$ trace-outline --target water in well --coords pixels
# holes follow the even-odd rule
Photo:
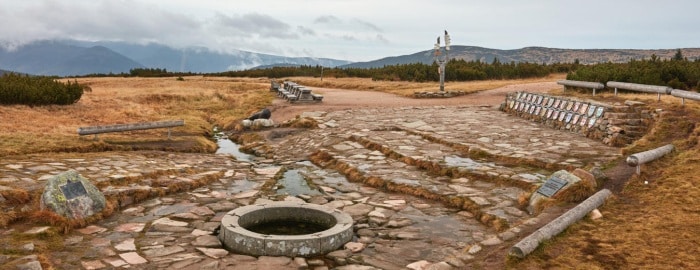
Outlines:
[[[282,221],[265,222],[259,223],[252,226],[246,228],[247,230],[258,233],[268,235],[300,235],[311,234],[323,231],[329,229],[329,227],[311,222],[304,221],[288,220],[280,220]]]
[[[247,154],[240,151],[239,145],[230,140],[224,133],[220,131],[215,126],[214,131],[214,137],[217,141],[218,147],[216,154],[229,154],[233,156],[240,161],[251,161],[254,157],[253,155]]]

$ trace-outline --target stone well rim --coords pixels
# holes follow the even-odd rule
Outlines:
[[[225,214],[221,221],[221,226],[219,238],[224,247],[232,251],[258,256],[304,256],[308,257],[327,253],[337,249],[352,239],[353,235],[352,227],[353,221],[351,216],[339,210],[320,205],[297,202],[270,202],[268,203],[256,204],[240,207],[232,210]],[[251,231],[247,229],[239,223],[241,217],[251,214],[264,215],[266,211],[277,211],[285,208],[291,208],[304,211],[313,211],[315,215],[321,213],[333,218],[335,222],[331,227],[325,230],[308,234],[292,235],[283,235],[263,234]]]

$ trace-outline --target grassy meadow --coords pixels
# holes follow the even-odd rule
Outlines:
[[[269,81],[264,79],[218,78],[195,76],[197,77],[185,77],[183,82],[172,78],[77,78],[78,83],[89,85],[92,90],[84,93],[81,99],[75,104],[63,106],[44,106],[32,107],[20,105],[0,106],[0,156],[30,153],[63,152],[86,152],[106,150],[152,149],[197,152],[210,152],[215,150],[216,144],[208,138],[214,126],[224,127],[270,104],[273,98],[268,93]],[[175,120],[184,118],[185,126],[172,129],[172,141],[167,141],[167,129],[159,129],[99,134],[99,141],[94,141],[94,135],[82,136],[77,135],[77,129],[83,126],[106,125],[153,121]]]

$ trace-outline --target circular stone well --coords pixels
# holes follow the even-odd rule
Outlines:
[[[352,239],[353,235],[352,227],[353,221],[349,215],[338,210],[318,205],[295,202],[272,202],[274,203],[258,204],[241,207],[230,211],[222,218],[219,239],[227,249],[234,252],[258,256],[268,256],[309,257],[328,253],[339,248]],[[252,231],[250,229],[268,226],[278,226],[286,224],[306,224],[320,231],[301,234],[291,234],[273,233],[265,234]]]

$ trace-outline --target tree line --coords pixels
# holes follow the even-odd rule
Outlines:
[[[35,76],[22,75],[11,73],[7,73],[0,76],[0,104],[20,104],[33,106],[54,104],[59,105],[66,105],[76,103],[81,97],[85,89],[89,89],[80,84],[76,81],[72,82],[69,81],[65,83],[57,81],[55,77]]]
[[[573,80],[605,83],[608,81],[614,81],[635,83],[652,85],[667,86],[677,89],[698,91],[700,88],[700,60],[689,61],[688,59],[682,56],[682,52],[678,50],[673,58],[663,60],[653,54],[649,59],[639,60],[632,60],[626,63],[604,63],[592,65],[581,66],[577,69],[572,71],[567,74],[567,80]]]
[[[426,82],[439,81],[438,64],[410,63],[411,64],[388,65],[377,68],[328,68],[319,66],[303,65],[295,67],[275,67],[264,69],[256,69],[237,71],[230,71],[213,74],[219,76],[242,77],[260,77],[279,78],[297,76],[317,77],[321,76],[338,78],[349,77],[370,78],[374,80]],[[517,79],[539,77],[543,77],[553,73],[564,73],[574,70],[579,64],[571,63],[540,64],[524,62],[501,63],[497,58],[491,63],[479,61],[467,61],[460,59],[452,59],[446,64],[445,81],[466,81],[500,79]]]

